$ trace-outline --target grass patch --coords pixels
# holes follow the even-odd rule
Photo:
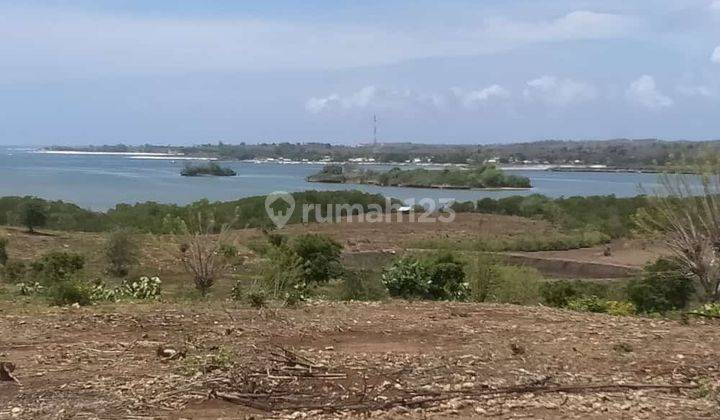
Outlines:
[[[511,237],[501,238],[494,237],[487,238],[457,241],[446,239],[428,239],[411,242],[409,247],[420,249],[435,249],[461,251],[495,252],[516,251],[525,251],[529,252],[540,251],[559,251],[590,247],[610,242],[610,236],[597,231],[573,231],[571,232],[556,232],[543,235],[519,235]]]

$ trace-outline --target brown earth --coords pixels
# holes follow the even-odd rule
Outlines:
[[[131,304],[59,309],[4,303],[0,304],[0,362],[14,362],[16,380],[0,382],[0,418],[176,418],[353,417],[368,414],[390,418],[510,417],[579,418],[717,418],[720,414],[716,391],[720,378],[717,356],[720,334],[717,326],[691,321],[691,326],[672,321],[587,314],[546,308],[483,304],[392,302],[381,304],[316,303],[297,308],[269,308],[257,310],[222,302],[185,304]],[[628,384],[675,386],[679,388],[633,389]]]

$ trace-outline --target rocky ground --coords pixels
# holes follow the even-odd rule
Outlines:
[[[228,303],[103,305],[89,308],[51,308],[5,303],[0,306],[0,418],[172,418],[359,417],[369,414],[388,417],[435,418],[482,417],[647,418],[679,417],[716,418],[720,415],[716,391],[720,375],[717,356],[720,329],[707,321],[691,320],[689,324],[672,321],[587,314],[545,308],[483,304],[392,302],[379,304],[310,303],[297,308],[253,309]]]

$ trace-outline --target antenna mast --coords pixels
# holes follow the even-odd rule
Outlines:
[[[377,119],[376,114],[373,114],[373,145],[376,146],[377,146]]]

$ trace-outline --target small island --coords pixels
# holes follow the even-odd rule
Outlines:
[[[222,167],[214,162],[210,162],[205,164],[199,165],[186,165],[184,169],[181,171],[181,175],[184,176],[196,177],[197,176],[235,176],[238,174],[233,170],[226,167]]]
[[[350,166],[334,165],[326,165],[321,171],[306,178],[308,182],[341,183],[368,184],[373,185],[424,188],[465,189],[524,189],[531,188],[530,178],[514,175],[509,175],[492,165],[481,165],[465,169],[447,169],[433,170],[418,168],[420,169],[402,170],[397,167],[385,172],[355,168]]]

